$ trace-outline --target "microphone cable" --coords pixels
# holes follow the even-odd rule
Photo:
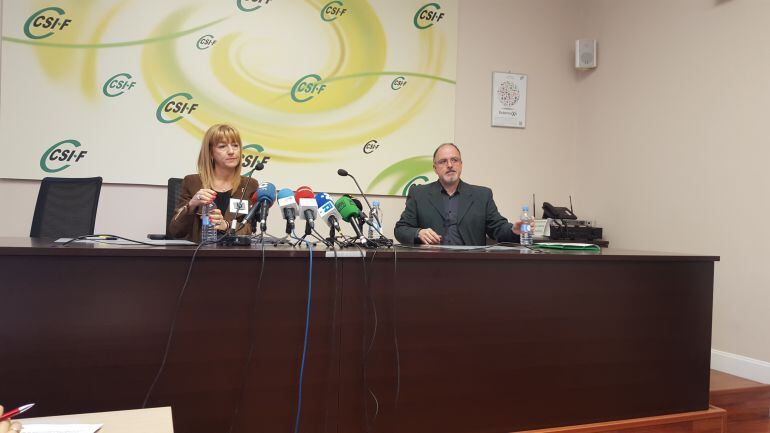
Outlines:
[[[179,293],[175,310],[172,317],[166,344],[163,354],[161,364],[158,369],[157,373],[146,394],[143,402],[141,408],[145,408],[158,381],[166,365],[168,356],[173,338],[176,322],[181,309],[184,294],[188,285],[195,260],[200,249],[205,245],[214,245],[222,241],[228,235],[225,233],[213,241],[201,241],[196,247],[193,253],[188,269],[185,280]]]
[[[258,304],[257,300],[260,292],[265,266],[265,247],[263,238],[260,243],[261,245],[261,265],[257,284],[252,301],[251,315],[248,319],[250,326],[249,338],[250,344],[246,360],[244,367],[244,371],[242,379],[241,393],[234,407],[228,432],[232,433],[234,428],[235,423],[238,418],[240,410],[246,391],[246,387],[254,350],[256,345],[256,320]]]
[[[175,310],[173,314],[161,363],[151,384],[146,394],[141,407],[142,409],[146,408],[153,391],[165,367],[173,338],[176,322],[181,309],[184,294],[188,285],[196,256],[202,246],[216,242],[201,242],[194,250],[188,269],[185,280],[179,293]]]
[[[304,240],[309,251],[309,265],[308,288],[306,311],[306,321],[305,326],[303,348],[301,360],[298,384],[298,390],[297,411],[293,433],[299,433],[301,417],[304,372],[308,346],[309,336],[309,328],[311,316],[312,294],[313,259],[313,250],[311,242]],[[300,239],[293,230],[292,233],[292,237],[298,240]]]
[[[139,245],[143,245],[153,247],[165,247],[165,244],[156,244],[135,240],[117,235],[109,234],[93,234],[91,235],[84,235],[73,238],[61,244],[62,248],[76,242],[86,240],[91,242],[89,243],[96,243],[108,245],[120,245],[122,244],[117,244],[107,241],[122,240]]]
[[[362,335],[362,380],[364,388],[364,413],[367,431],[371,433],[373,425],[379,414],[379,400],[369,385],[368,380],[368,360],[376,338],[379,324],[379,320],[376,303],[370,284],[370,274],[367,269],[367,265],[365,255],[365,250],[357,244],[353,244],[361,253],[364,282],[364,286],[367,291],[367,299],[368,303],[364,306],[367,310],[371,310],[374,322],[371,334],[367,343],[367,334],[365,331]],[[375,404],[375,411],[370,420],[367,396],[371,396]],[[372,256],[372,264],[376,254],[376,250],[374,250]],[[364,323],[367,323],[365,318]]]

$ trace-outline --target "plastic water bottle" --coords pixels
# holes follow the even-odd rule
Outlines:
[[[201,243],[206,242],[215,242],[217,238],[217,231],[215,226],[211,221],[209,217],[210,212],[214,211],[214,203],[209,203],[201,206],[202,212],[201,219],[202,217],[201,226]]]
[[[527,205],[522,205],[522,212],[519,219],[523,222],[520,227],[521,234],[520,235],[520,245],[533,245],[532,230],[533,228],[532,223],[533,223],[532,218],[528,215],[529,209]]]
[[[368,229],[368,238],[372,239],[380,237],[379,231],[381,231],[382,212],[380,208],[380,201],[376,200],[372,202],[371,220],[371,224]],[[373,226],[374,226],[378,229],[376,231]]]

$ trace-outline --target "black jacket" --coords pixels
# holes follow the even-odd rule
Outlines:
[[[457,219],[458,230],[465,245],[486,245],[486,235],[500,242],[519,242],[519,236],[512,232],[512,224],[499,213],[492,196],[492,191],[487,187],[471,185],[461,181],[459,188],[459,205]],[[440,235],[444,236],[444,208],[441,195],[442,187],[439,181],[424,185],[416,185],[411,188],[408,195],[405,209],[395,227],[395,235],[398,241],[404,244],[413,244],[419,241],[416,236],[419,229],[431,228]]]

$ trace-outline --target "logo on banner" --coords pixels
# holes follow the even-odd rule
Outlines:
[[[241,11],[246,12],[251,12],[259,9],[263,6],[269,4],[271,0],[236,0],[237,6]]]
[[[366,154],[370,154],[372,153],[379,148],[380,145],[379,145],[377,140],[370,140],[364,145],[363,149],[363,153]]]
[[[47,173],[55,173],[60,172],[68,168],[73,164],[80,162],[89,153],[85,150],[79,149],[82,144],[78,141],[73,139],[69,139],[58,142],[46,150],[41,157],[40,162],[40,168]]]
[[[392,81],[391,85],[391,89],[395,91],[399,90],[404,87],[407,83],[406,79],[402,76],[399,76]]]
[[[56,32],[65,30],[72,22],[72,20],[64,17],[67,13],[59,7],[46,7],[36,12],[25,21],[24,28],[24,34],[31,39],[43,39],[51,36]]]
[[[430,3],[421,7],[416,13],[413,20],[415,27],[421,30],[429,28],[443,19],[446,13],[440,12],[441,6],[437,3]]]
[[[191,94],[184,92],[180,92],[166,98],[158,107],[156,111],[156,117],[159,122],[167,124],[174,123],[182,119],[184,116],[189,115],[198,108],[199,104],[190,102],[194,99]],[[169,119],[172,115],[177,115],[174,117]]]
[[[321,84],[322,78],[316,74],[309,74],[299,79],[293,86],[291,90],[291,99],[296,102],[303,103],[312,100],[315,96],[319,95],[326,90],[326,84]]]
[[[214,36],[209,34],[210,35],[205,35],[198,39],[196,46],[199,50],[203,50],[207,49],[211,47],[217,42]]]
[[[331,22],[335,20],[346,13],[347,9],[343,7],[344,5],[342,1],[337,0],[333,0],[325,5],[321,10],[321,19],[327,22]]]
[[[103,86],[103,94],[108,97],[117,97],[132,89],[136,85],[136,81],[131,81],[132,77],[129,73],[119,73],[108,79]]]
[[[428,182],[429,182],[429,178],[421,175],[414,178],[407,183],[402,191],[402,196],[407,196],[410,189],[412,185],[422,185]]]
[[[242,161],[241,165],[245,172],[252,169],[260,162],[267,164],[271,157],[262,155],[264,151],[264,149],[261,145],[257,144],[248,144],[242,148],[242,153],[241,157]]]

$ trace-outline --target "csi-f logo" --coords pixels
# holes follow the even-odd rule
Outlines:
[[[326,84],[321,84],[322,78],[316,74],[309,74],[299,79],[293,86],[291,90],[291,98],[294,102],[303,103],[312,100],[317,95],[319,95],[326,90]]]
[[[117,97],[132,89],[136,84],[136,82],[131,80],[132,76],[127,73],[120,73],[113,76],[107,80],[103,86],[103,94],[108,97]]]
[[[242,162],[241,165],[244,170],[249,170],[255,168],[258,163],[261,162],[266,165],[271,158],[268,156],[263,156],[264,149],[261,145],[257,144],[248,144],[242,148],[242,152],[241,157]],[[260,155],[262,157],[260,160]]]
[[[263,6],[269,4],[272,0],[236,0],[237,6],[241,11],[246,12],[250,12],[259,9]]]
[[[406,79],[402,76],[399,76],[392,81],[391,85],[391,89],[395,91],[395,90],[399,90],[404,87],[407,83]]]
[[[377,140],[370,140],[364,145],[363,149],[363,153],[367,154],[371,154],[372,153],[379,148],[380,145],[379,145]]]
[[[47,7],[36,12],[26,20],[24,27],[24,34],[31,39],[43,39],[52,36],[55,32],[65,30],[73,21],[64,17],[66,13],[63,9],[56,7]]]
[[[60,172],[70,167],[72,163],[77,163],[87,156],[88,151],[80,149],[82,143],[73,139],[69,139],[58,142],[46,150],[43,154],[40,160],[40,168],[47,173],[55,173]]]
[[[213,35],[205,35],[201,37],[197,41],[196,45],[199,50],[203,50],[207,49],[211,47],[217,42]]]
[[[427,183],[429,180],[429,178],[425,176],[421,175],[413,178],[406,184],[402,191],[402,196],[407,196],[411,187],[414,185],[421,185]]]
[[[343,7],[344,5],[342,1],[337,0],[333,0],[325,5],[321,10],[321,19],[327,22],[331,22],[335,20],[346,13],[347,9]]]
[[[163,101],[158,107],[156,111],[156,117],[159,122],[168,124],[176,122],[182,119],[184,115],[188,115],[198,108],[198,104],[189,102],[194,98],[189,93],[181,92],[170,96]],[[168,119],[165,117],[173,114],[179,114],[178,116]]]
[[[416,13],[413,20],[415,27],[421,30],[429,28],[444,18],[445,14],[439,11],[442,7],[437,3],[430,3],[421,7]]]

